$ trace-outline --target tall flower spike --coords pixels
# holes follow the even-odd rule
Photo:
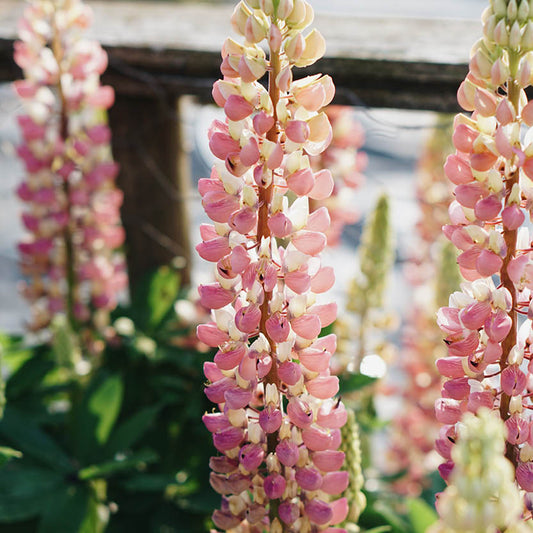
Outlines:
[[[199,287],[201,302],[212,311],[213,321],[198,327],[198,339],[218,349],[214,361],[205,365],[208,398],[219,406],[219,411],[203,416],[219,454],[211,459],[211,484],[222,496],[222,506],[212,514],[215,525],[224,530],[286,532],[345,531],[334,526],[344,521],[348,510],[345,499],[333,499],[347,488],[349,473],[341,470],[345,454],[338,450],[341,440],[340,429],[347,419],[344,405],[333,398],[338,390],[338,378],[330,374],[329,361],[337,343],[334,334],[319,338],[320,330],[335,321],[336,305],[316,300],[333,285],[333,269],[321,265],[320,254],[325,246],[329,215],[324,207],[310,214],[309,199],[322,198],[334,186],[330,171],[313,172],[308,156],[317,155],[328,146],[333,132],[326,115],[319,110],[333,99],[334,87],[330,77],[317,75],[293,82],[292,67],[312,64],[324,53],[324,40],[315,29],[305,37],[302,33],[314,17],[311,6],[303,0],[273,2],[239,2],[232,16],[233,29],[245,37],[243,45],[229,38],[223,45],[221,71],[225,79],[216,82],[212,92],[217,104],[225,109],[226,121],[215,121],[209,132],[210,149],[220,161],[213,167],[210,178],[198,182],[203,205],[214,224],[201,226],[202,242],[196,247],[201,257],[216,264],[216,282]],[[257,80],[268,71],[268,92]],[[268,58],[258,43],[267,40]],[[289,206],[288,191],[295,200]]]
[[[483,37],[473,48],[469,74],[459,88],[458,99],[463,109],[473,112],[471,116],[461,115],[456,116],[453,141],[457,151],[447,159],[445,172],[455,186],[455,200],[449,208],[451,224],[444,227],[444,233],[461,252],[457,262],[466,281],[450,298],[449,305],[438,312],[438,322],[446,337],[449,356],[436,361],[440,372],[446,379],[441,397],[436,404],[436,418],[445,425],[437,442],[437,449],[447,462],[440,466],[445,479],[453,466],[452,441],[464,411],[477,412],[482,406],[497,410],[505,422],[507,442],[505,456],[516,466],[516,480],[525,491],[533,490],[533,454],[531,396],[533,390],[531,354],[533,306],[531,297],[533,260],[530,230],[522,226],[527,214],[532,219],[533,199],[533,168],[532,105],[524,91],[531,83],[531,51],[533,47],[533,11],[526,0],[493,0],[483,15]]]
[[[432,527],[428,533],[478,533],[502,531],[528,532],[532,530],[520,520],[522,507],[519,491],[514,482],[513,465],[504,457],[505,445],[505,430],[504,425],[496,413],[486,408],[481,408],[477,415],[467,412],[459,430],[458,443],[451,452],[455,463],[448,487],[438,496],[437,507],[441,519],[439,523]]]
[[[15,82],[14,87],[22,102],[25,114],[18,117],[23,140],[17,151],[26,168],[26,178],[16,192],[26,205],[23,222],[28,232],[27,238],[19,244],[22,270],[28,280],[22,291],[32,305],[33,319],[29,326],[33,331],[48,327],[55,314],[65,314],[72,326],[93,323],[102,326],[106,321],[107,313],[115,307],[118,292],[124,289],[127,283],[123,258],[115,251],[123,243],[124,235],[119,216],[122,194],[113,183],[119,168],[112,158],[106,111],[114,102],[113,88],[100,86],[99,78],[107,65],[107,56],[98,43],[83,39],[83,33],[90,24],[91,12],[80,0],[32,0],[19,23],[20,40],[15,43],[15,60],[24,72],[24,80]]]

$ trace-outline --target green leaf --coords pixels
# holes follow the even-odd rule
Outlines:
[[[166,487],[176,482],[175,476],[163,474],[148,474],[145,473],[137,475],[129,477],[119,485],[129,492],[160,492],[164,491]]]
[[[72,464],[67,454],[46,434],[30,419],[25,416],[22,412],[8,405],[4,417],[0,423],[0,434],[7,439],[26,455],[48,465],[53,469],[67,472],[72,470]]]
[[[41,385],[45,377],[54,367],[54,363],[48,358],[48,354],[44,352],[40,346],[32,357],[22,364],[15,373],[11,375],[6,384],[6,395],[9,401],[32,393]]]
[[[13,458],[21,458],[23,454],[19,451],[12,448],[7,447],[3,446],[0,446],[0,467],[1,467]]]
[[[388,533],[392,531],[391,527],[389,526],[378,526],[380,527],[373,528],[369,530],[365,530],[365,533]]]
[[[339,376],[339,395],[343,395],[349,393],[357,391],[371,385],[377,381],[377,378],[358,373],[359,374],[354,373],[347,376]]]
[[[88,401],[88,411],[94,415],[97,419],[95,433],[97,442],[102,445],[106,443],[111,431],[120,411],[124,390],[124,386],[121,377],[117,375],[111,375],[104,380],[93,392]]]
[[[47,507],[43,514],[43,518],[40,523],[37,533],[67,533],[79,531],[88,511],[88,506],[90,494],[88,488],[82,485],[63,485],[59,490],[54,492],[52,496],[52,504]]]
[[[134,290],[132,300],[133,314],[140,326],[148,331],[152,331],[157,328],[168,313],[172,308],[178,296],[181,281],[179,273],[167,266],[160,268],[154,273],[146,277]]]
[[[425,533],[428,527],[438,520],[438,516],[434,509],[421,499],[412,498],[407,500],[408,516],[411,523],[413,533]]]
[[[139,411],[133,415],[117,427],[111,435],[106,447],[106,454],[112,455],[117,452],[126,450],[137,442],[147,430],[153,422],[158,413],[163,406],[163,404],[146,408]]]
[[[20,464],[10,465],[3,469],[0,478],[0,523],[20,521],[28,519],[38,515],[49,506],[50,496],[63,482],[62,476],[46,468],[31,467]]]
[[[78,532],[79,533],[102,533],[105,531],[107,523],[107,518],[102,519],[101,507],[103,507],[105,513],[105,505],[97,501],[94,496],[89,499],[88,509],[83,522]],[[69,532],[71,530],[67,530],[65,533]]]
[[[85,480],[109,477],[116,473],[123,472],[129,470],[134,470],[148,463],[156,462],[159,456],[154,452],[150,450],[146,450],[129,456],[129,457],[124,456],[111,461],[96,465],[89,466],[79,471],[78,476],[80,480]]]

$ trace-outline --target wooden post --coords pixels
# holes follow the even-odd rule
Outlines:
[[[190,245],[188,219],[185,202],[189,179],[187,154],[181,145],[181,122],[179,110],[179,99],[171,95],[161,95],[157,97],[118,95],[110,112],[110,122],[113,133],[113,146],[114,156],[121,168],[117,183],[124,193],[124,202],[122,210],[122,217],[127,236],[127,247],[126,251],[130,278],[130,286],[135,287],[135,283],[146,273],[164,264],[174,263],[182,272],[182,283],[190,284]]]

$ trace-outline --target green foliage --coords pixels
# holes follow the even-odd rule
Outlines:
[[[13,458],[21,458],[23,454],[19,451],[5,446],[0,446],[0,468],[3,466]]]
[[[425,533],[430,526],[438,520],[438,517],[434,509],[421,499],[416,499],[412,498],[407,501],[408,513],[412,528],[413,533]]]
[[[3,336],[0,340],[5,355],[4,365],[9,373],[6,388],[8,406],[0,428],[0,465],[4,465],[0,477],[0,531],[7,533],[88,533],[141,531],[145,533],[206,531],[206,519],[220,498],[208,486],[208,462],[213,450],[209,434],[201,424],[201,416],[210,406],[204,394],[203,362],[213,355],[201,353],[181,342],[190,333],[189,326],[180,324],[174,310],[180,287],[178,275],[169,268],[164,268],[145,279],[135,294],[131,307],[118,310],[112,318],[117,325],[117,336],[108,345],[88,376],[77,376],[75,363],[80,360],[79,347],[73,333],[60,324],[55,325],[56,338],[52,346],[26,347],[22,338]],[[120,512],[110,514],[110,501]]]
[[[180,276],[177,271],[165,266],[156,271],[154,274],[148,275],[142,280],[133,292],[131,313],[131,317],[139,328],[148,333],[155,331],[161,325],[163,320],[170,314],[178,296],[180,285]]]
[[[339,395],[343,395],[358,391],[377,382],[377,378],[368,376],[364,374],[358,373],[345,373],[339,377]]]

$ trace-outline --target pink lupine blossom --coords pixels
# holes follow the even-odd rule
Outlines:
[[[457,150],[446,162],[445,171],[455,186],[455,199],[449,209],[451,222],[443,231],[460,251],[458,263],[466,282],[450,297],[449,306],[439,310],[438,322],[446,337],[449,356],[437,362],[437,367],[448,380],[436,405],[437,418],[446,425],[436,447],[447,462],[440,469],[446,478],[452,468],[448,439],[465,412],[476,412],[483,407],[497,410],[507,429],[506,456],[516,468],[516,478],[522,489],[530,490],[532,435],[531,324],[531,237],[529,229],[521,226],[527,214],[532,220],[531,108],[524,89],[531,84],[531,72],[527,52],[533,48],[533,13],[527,2],[493,0],[484,15],[484,36],[474,47],[470,63],[470,72],[458,91],[459,104],[472,116],[460,114],[455,119],[454,143]]]
[[[357,222],[360,214],[353,207],[353,199],[350,192],[361,186],[365,179],[362,173],[367,165],[367,155],[360,150],[365,140],[363,128],[354,117],[351,107],[333,105],[326,108],[325,112],[332,125],[332,142],[321,154],[311,157],[311,165],[317,172],[321,169],[329,169],[333,178],[333,182],[323,185],[327,187],[332,186],[331,190],[326,189],[324,195],[319,195],[317,189],[312,196],[311,210],[316,212],[321,206],[327,207],[331,218],[331,223],[325,231],[330,246],[338,244],[345,225]],[[297,92],[297,101],[311,104],[310,98],[311,94],[304,93],[310,89],[306,88]],[[292,184],[287,180],[290,189]]]
[[[27,207],[22,220],[29,234],[20,244],[21,268],[28,280],[22,291],[32,304],[33,318],[29,326],[32,331],[47,327],[55,314],[66,313],[72,325],[85,323],[98,310],[101,325],[103,315],[115,307],[118,293],[124,289],[127,281],[123,257],[114,251],[125,241],[119,214],[123,194],[113,184],[119,168],[113,161],[110,149],[110,131],[107,125],[106,111],[114,102],[113,88],[99,86],[99,77],[107,66],[107,55],[97,43],[83,39],[82,34],[91,22],[91,11],[79,0],[31,0],[19,24],[20,40],[15,43],[15,60],[23,70],[25,79],[15,82],[14,87],[23,104],[24,114],[18,118],[23,142],[18,148],[18,154],[25,166],[26,178],[16,192]]]
[[[332,139],[332,130],[326,115],[319,109],[332,101],[334,89],[329,76],[314,76],[293,82],[292,67],[310,65],[324,54],[324,40],[315,29],[305,36],[301,33],[313,19],[312,8],[303,0],[282,0],[276,4],[251,0],[239,2],[231,18],[235,31],[246,38],[243,45],[227,38],[222,50],[222,80],[216,82],[213,89],[214,101],[225,110],[226,121],[215,121],[209,132],[210,147],[217,160],[209,179],[200,180],[199,190],[204,208],[214,224],[202,226],[198,253],[216,265],[215,282],[199,287],[201,303],[212,311],[212,322],[198,327],[198,339],[218,349],[213,363],[206,363],[207,396],[220,410],[203,416],[220,456],[212,458],[212,487],[223,496],[221,509],[212,514],[216,526],[222,530],[308,532],[328,529],[346,519],[345,502],[333,499],[347,488],[347,472],[340,472],[345,454],[338,450],[341,440],[340,429],[347,419],[343,404],[333,399],[338,390],[338,378],[330,375],[329,362],[336,344],[334,335],[318,338],[321,329],[335,321],[336,304],[316,302],[316,295],[330,288],[334,280],[333,269],[321,265],[320,254],[326,245],[330,219],[325,207],[310,214],[310,199],[324,199],[334,187],[330,171],[313,169],[308,158],[322,152]],[[268,91],[257,81],[268,71]],[[268,59],[258,43],[267,39]]]

